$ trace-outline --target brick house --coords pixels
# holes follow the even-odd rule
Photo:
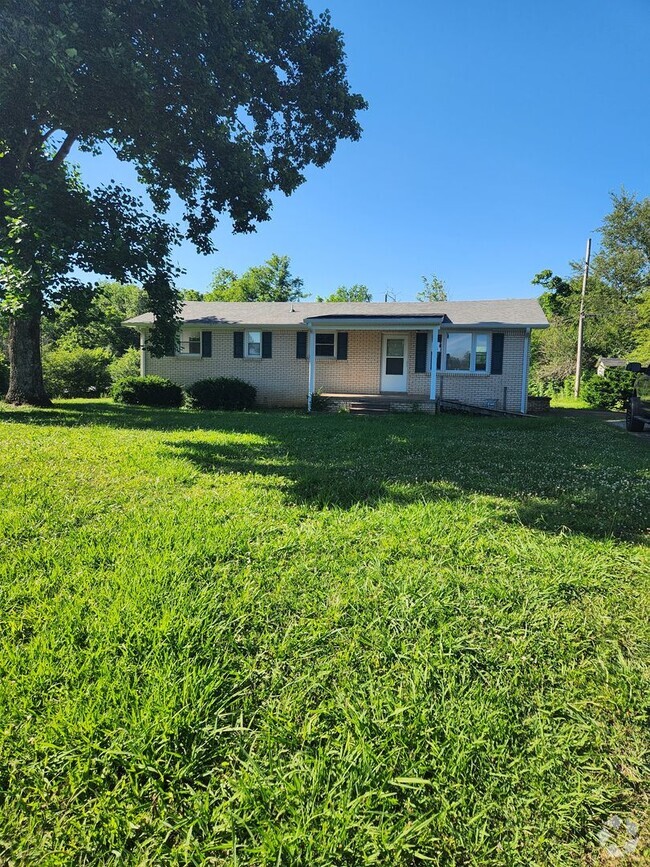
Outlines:
[[[526,405],[531,330],[549,326],[543,312],[535,299],[420,303],[186,302],[183,307],[176,354],[155,359],[146,348],[147,332],[153,321],[152,314],[143,314],[124,323],[139,330],[141,337],[141,373],[163,376],[183,386],[208,377],[237,376],[256,387],[260,405],[311,408],[311,396],[317,393],[340,405],[362,397],[382,400],[396,409],[418,408],[434,412],[440,400],[525,413]]]

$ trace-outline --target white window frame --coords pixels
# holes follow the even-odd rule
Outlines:
[[[451,375],[473,375],[482,376],[489,375],[491,364],[492,332],[486,331],[459,331],[440,332],[441,338],[441,365],[438,371],[439,372]],[[452,369],[447,369],[446,363],[447,349],[447,337],[451,334],[471,334],[470,368],[466,370]],[[481,336],[485,336],[487,340],[486,365],[485,370],[476,370],[476,354],[477,338]],[[434,357],[433,346],[429,353],[429,372],[431,372],[431,366],[434,361]]]
[[[314,352],[316,358],[336,360],[337,359],[338,345],[338,332],[317,332],[315,334]],[[318,336],[331,335],[334,337],[333,345],[333,351],[332,355],[326,354],[318,354]]]
[[[252,329],[244,331],[244,357],[252,359],[259,360],[262,358],[262,329]],[[259,354],[249,353],[249,345],[252,343],[259,343]],[[250,335],[259,335],[259,341],[250,341]]]
[[[180,338],[176,354],[181,356],[194,358],[202,356],[202,334],[200,329],[181,329]],[[191,339],[196,340],[198,335],[198,352],[191,352],[189,348]]]

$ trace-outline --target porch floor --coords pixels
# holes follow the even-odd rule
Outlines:
[[[393,412],[400,413],[418,411],[430,413],[436,413],[436,402],[431,400],[426,396],[401,393],[324,393],[320,392],[319,397],[325,400],[326,411],[332,412],[344,410],[354,414],[371,415]]]
[[[320,392],[320,396],[324,398],[337,400],[354,401],[370,400],[374,402],[384,402],[388,403],[397,402],[404,402],[421,403],[430,401],[430,397],[424,394],[420,395],[408,394],[401,392],[361,393],[340,393]]]

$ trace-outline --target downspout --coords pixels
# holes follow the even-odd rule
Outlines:
[[[531,328],[526,328],[524,339],[523,358],[522,381],[521,399],[520,410],[522,414],[527,414],[527,408],[528,377],[529,369],[529,349]]]
[[[308,338],[308,351],[309,373],[308,395],[307,404],[308,412],[311,413],[312,409],[312,398],[315,388],[315,333],[311,327],[309,327]]]
[[[146,338],[147,334],[146,330],[141,330],[143,331],[139,331],[140,341],[140,373],[141,377],[146,376]]]
[[[436,387],[437,365],[437,344],[438,340],[439,326],[435,326],[432,330],[432,344],[430,356],[431,360],[430,381],[430,400],[435,403],[436,399]]]

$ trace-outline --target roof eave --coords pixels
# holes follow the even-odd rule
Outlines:
[[[492,321],[488,322],[444,323],[444,330],[458,330],[477,329],[500,330],[544,329],[549,327],[549,323],[517,323]]]

